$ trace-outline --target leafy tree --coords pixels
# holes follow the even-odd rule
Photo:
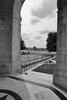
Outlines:
[[[36,50],[37,49],[34,45],[33,49]]]
[[[46,41],[47,41],[47,45],[46,46],[48,51],[51,52],[56,52],[57,44],[57,32],[49,32],[48,37]]]
[[[27,49],[26,48],[26,47],[24,42],[21,37],[21,50]]]

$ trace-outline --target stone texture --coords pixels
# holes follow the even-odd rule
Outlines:
[[[13,10],[13,27],[12,31],[13,29],[12,34],[12,73],[16,73],[21,72],[21,66],[20,63],[21,65],[20,60],[20,43],[21,29],[21,23],[20,25],[21,21],[20,13],[22,5],[22,0],[15,0]]]
[[[0,0],[0,74],[15,73],[19,73],[21,72],[20,59],[20,28],[21,28],[20,24],[21,20],[20,13],[22,5],[24,1],[25,0],[6,0],[6,3],[5,0]]]
[[[57,47],[57,62],[56,71],[54,75],[53,82],[55,84],[65,89],[66,91],[67,89],[67,0],[62,1],[64,0],[58,0],[58,32]]]

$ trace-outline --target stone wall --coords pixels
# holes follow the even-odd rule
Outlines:
[[[55,76],[54,74],[54,79],[53,83],[67,90],[67,4],[66,0],[64,1],[66,2],[65,4],[63,0],[60,1],[62,1],[61,4],[62,5],[58,4],[58,30],[57,45],[57,62]],[[61,0],[58,0],[58,3],[61,3],[59,1]]]
[[[11,50],[12,38],[11,37],[12,27],[11,23],[12,24],[11,20],[13,19],[11,18],[5,18],[4,20],[0,20],[0,69],[1,67],[0,71],[5,72],[8,72],[8,69],[10,73],[11,70]],[[9,67],[8,68],[8,66],[9,66]],[[5,68],[5,71],[4,70]]]
[[[8,5],[9,1],[8,3],[8,0],[7,0],[6,4],[4,0],[0,0],[0,74],[5,73],[3,74],[8,73],[12,72],[11,71],[11,55],[12,41],[12,35],[11,37],[12,33],[12,6],[9,4]],[[11,1],[10,3],[13,4]]]
[[[22,5],[24,1],[25,0],[6,0],[6,3],[5,0],[0,0],[0,74],[15,73],[19,73],[21,72],[20,59],[20,35],[21,37],[20,32],[21,34],[20,30],[21,26],[20,24],[21,20],[20,13]]]

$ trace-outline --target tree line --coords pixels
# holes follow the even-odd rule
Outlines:
[[[49,52],[56,52],[57,50],[57,32],[49,32],[46,42],[47,42],[46,47]],[[26,49],[26,47],[25,43],[22,39],[21,37],[21,50],[22,50]],[[38,48],[34,47],[32,48],[35,50]]]

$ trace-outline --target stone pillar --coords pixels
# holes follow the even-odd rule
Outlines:
[[[2,74],[15,73],[19,73],[21,72],[20,57],[20,28],[21,28],[20,24],[21,20],[20,13],[22,5],[24,1],[25,0],[5,0],[7,1],[3,0],[0,0],[0,74],[4,75]]]
[[[67,91],[67,0],[58,0],[58,22],[57,20],[58,24],[58,29],[57,27],[58,31],[58,32],[57,36],[58,34],[57,39],[57,62],[56,71],[54,75],[53,83],[57,85],[62,88],[66,89]]]

